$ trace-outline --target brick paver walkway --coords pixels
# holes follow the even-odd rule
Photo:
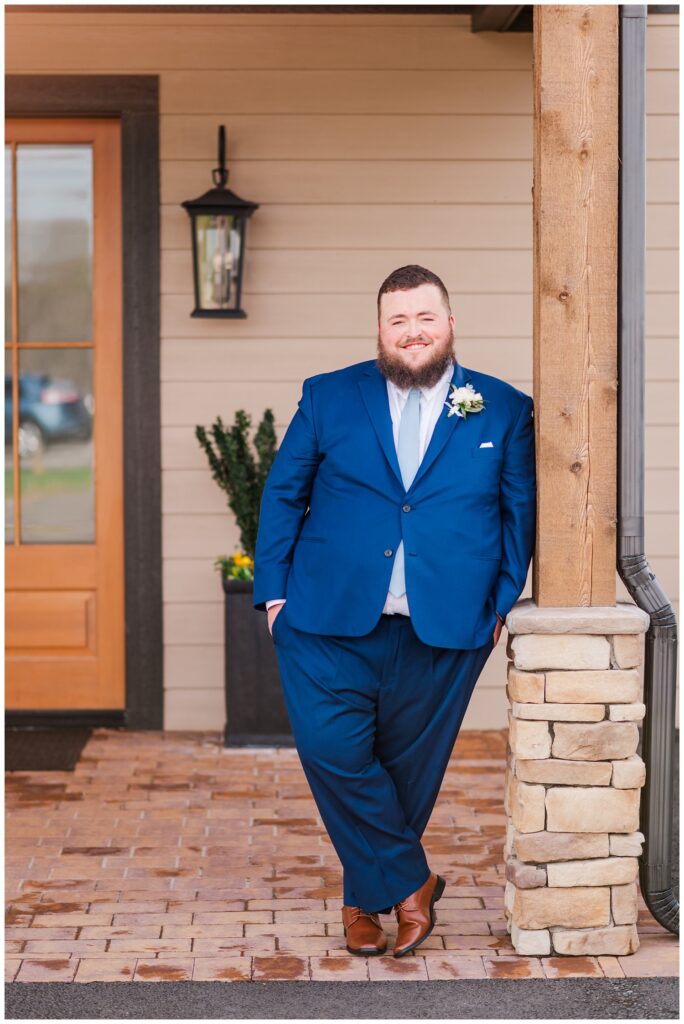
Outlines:
[[[642,901],[639,923],[640,950],[628,957],[528,957],[515,955],[503,916],[503,872],[505,731],[462,732],[423,842],[432,868],[447,877],[447,890],[437,906],[438,921],[431,936],[413,953],[397,961],[390,955],[397,921],[383,916],[391,949],[382,957],[359,958],[346,952],[341,922],[341,868],[313,802],[294,748],[223,749],[220,733],[138,732],[95,730],[74,772],[10,773],[6,775],[7,976],[10,981],[321,980],[429,980],[463,978],[522,978],[671,976],[677,974],[677,941],[651,918]]]

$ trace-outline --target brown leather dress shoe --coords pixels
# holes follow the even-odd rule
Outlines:
[[[342,910],[342,918],[345,936],[347,940],[346,948],[350,953],[366,956],[381,955],[387,949],[387,938],[379,921],[377,913],[368,913],[358,907],[343,905]]]
[[[394,950],[394,958],[403,956],[418,946],[432,931],[437,918],[433,908],[436,901],[442,896],[445,886],[445,879],[431,871],[429,878],[419,889],[394,906],[398,923],[398,927]]]

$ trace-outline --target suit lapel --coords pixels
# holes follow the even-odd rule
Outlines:
[[[394,442],[392,424],[386,380],[374,362],[358,382],[362,396],[381,447],[402,489],[404,487]],[[441,410],[429,444],[409,490],[414,487],[418,480],[432,463],[460,421],[460,417],[448,416],[448,409],[445,403]],[[455,362],[451,383],[458,387],[463,386],[470,378],[467,371],[459,362]]]
[[[374,363],[358,382],[360,390],[374,428],[383,451],[403,491],[404,487],[393,437],[393,431],[386,380]]]

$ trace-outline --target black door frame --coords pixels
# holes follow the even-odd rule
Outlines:
[[[121,121],[122,173],[124,483],[124,560],[126,711],[106,710],[52,712],[6,711],[6,723],[13,725],[73,724],[122,725],[134,729],[163,729],[163,646],[161,473],[160,346],[160,193],[159,170],[159,80],[157,75],[7,75],[5,81],[5,117],[116,117]]]

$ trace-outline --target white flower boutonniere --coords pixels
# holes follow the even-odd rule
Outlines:
[[[449,384],[452,390],[445,403],[449,408],[448,416],[454,414],[465,419],[468,413],[480,412],[484,407],[484,400],[482,395],[474,389],[472,385],[469,383],[462,387],[458,388],[453,384]]]

